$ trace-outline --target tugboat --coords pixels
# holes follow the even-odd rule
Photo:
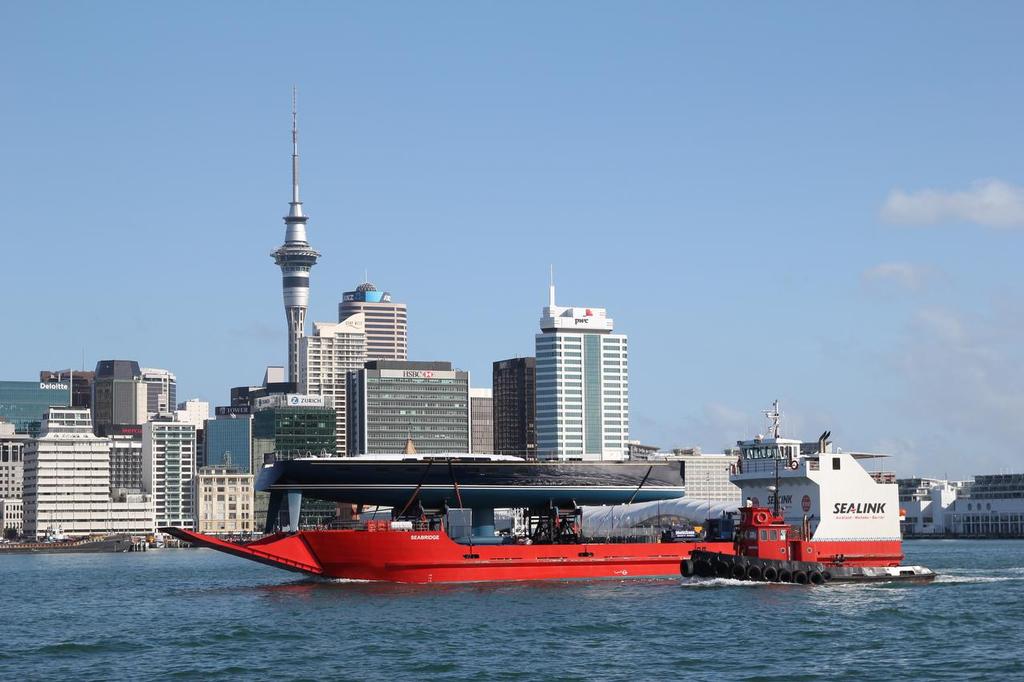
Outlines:
[[[742,508],[731,551],[697,549],[679,564],[682,576],[724,577],[742,580],[820,585],[830,582],[897,581],[931,582],[937,574],[922,566],[903,566],[902,540],[899,527],[898,486],[874,480],[859,461],[880,456],[863,453],[844,453],[832,447],[828,430],[814,444],[780,437],[781,416],[777,400],[765,414],[770,423],[769,436],[738,442],[740,457],[729,479],[742,489],[748,503]],[[760,505],[761,495],[772,507]]]

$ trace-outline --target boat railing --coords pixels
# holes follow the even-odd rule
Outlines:
[[[372,519],[370,520],[335,520],[326,525],[308,526],[302,526],[302,530],[357,530],[374,532],[390,530],[395,531],[416,531],[437,530],[439,526],[439,521],[407,520]]]

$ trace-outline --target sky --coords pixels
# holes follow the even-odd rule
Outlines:
[[[631,438],[666,448],[697,445],[712,453],[765,429],[761,411],[780,399],[784,435],[812,440],[827,428],[843,449],[891,453],[880,467],[903,474],[957,478],[1024,469],[1024,294],[1020,275],[1024,244],[1024,91],[1020,86],[1024,8],[1018,3],[685,3],[679,2],[443,3],[36,3],[0,4],[0,92],[3,326],[0,379],[33,380],[41,369],[92,366],[100,359],[132,359],[177,373],[178,395],[227,404],[230,386],[260,383],[265,366],[285,364],[286,336],[279,271],[268,254],[282,242],[289,192],[291,87],[298,88],[303,197],[311,244],[323,254],[313,272],[308,320],[335,321],[340,294],[368,278],[409,306],[410,359],[451,361],[486,388],[494,360],[531,354],[553,264],[559,304],[604,307],[630,341]]]

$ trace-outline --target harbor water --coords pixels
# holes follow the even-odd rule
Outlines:
[[[126,554],[0,556],[0,679],[219,679],[330,680],[423,679],[480,680],[687,680],[716,679],[775,680],[1007,679],[1024,677],[1020,632],[1024,631],[1024,541],[906,541],[907,562],[933,567],[941,576],[931,585],[838,585],[819,588],[693,579],[414,586],[314,580],[207,550],[165,550]]]

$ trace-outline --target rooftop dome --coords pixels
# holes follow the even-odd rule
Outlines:
[[[373,284],[369,282],[365,282],[356,287],[356,292],[368,292],[377,290]]]

